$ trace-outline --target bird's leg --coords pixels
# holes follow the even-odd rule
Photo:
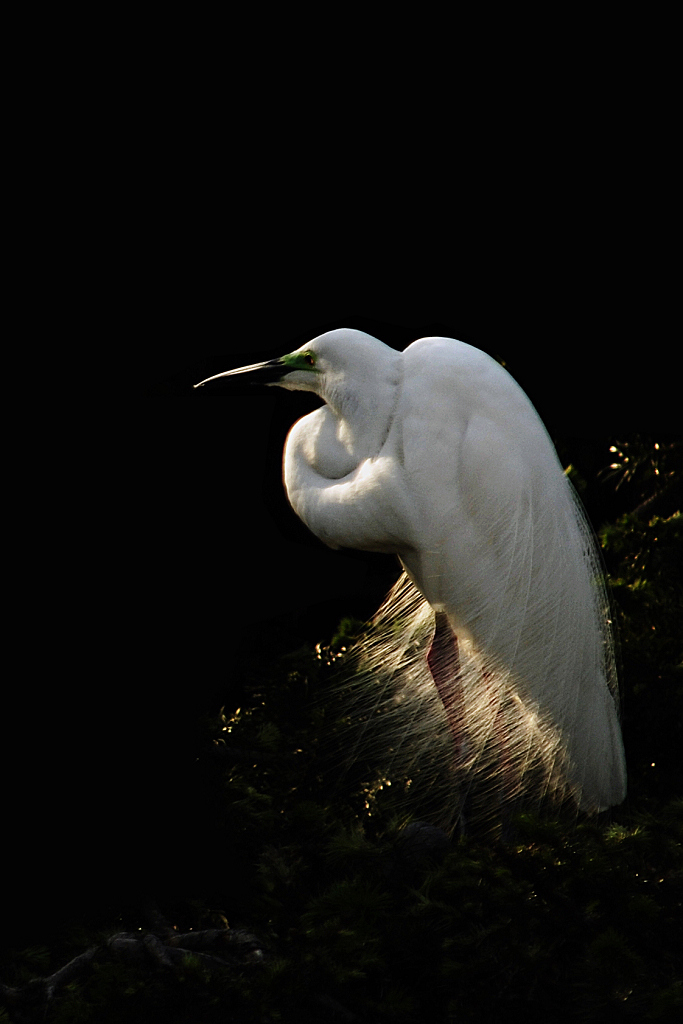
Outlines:
[[[447,719],[454,741],[456,753],[456,765],[464,759],[464,699],[460,671],[460,663],[457,639],[450,626],[447,615],[437,611],[435,631],[427,658],[430,670],[446,712]]]
[[[464,700],[458,642],[445,613],[436,612],[435,631],[427,658],[428,664],[438,692],[444,706],[449,727],[454,741],[455,755],[454,767],[457,774],[465,759],[466,751],[464,724]],[[458,798],[458,805],[455,818],[460,835],[466,834],[466,825],[464,813],[464,805],[467,793],[461,792]]]

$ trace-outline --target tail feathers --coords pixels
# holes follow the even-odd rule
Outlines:
[[[402,791],[406,817],[413,813],[453,832],[466,800],[468,826],[478,831],[495,831],[514,808],[537,808],[549,801],[593,814],[622,801],[625,795],[626,779],[622,741],[613,694],[603,685],[603,699],[581,729],[559,728],[540,708],[524,698],[523,689],[505,668],[489,664],[472,643],[459,641],[461,683],[465,694],[465,756],[455,757],[452,735],[426,659],[434,632],[434,611],[404,572],[355,647],[347,654],[337,696],[345,724],[342,759],[348,773],[360,765],[392,783],[392,792]]]

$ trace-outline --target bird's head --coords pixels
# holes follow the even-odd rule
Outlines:
[[[362,384],[375,378],[383,363],[390,355],[394,360],[399,354],[365,332],[342,328],[321,335],[292,352],[281,357],[219,373],[196,384],[195,388],[217,379],[242,376],[247,377],[254,383],[280,386],[290,390],[312,391],[334,406],[347,394],[357,394]]]

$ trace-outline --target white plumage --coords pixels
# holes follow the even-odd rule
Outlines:
[[[581,810],[598,811],[620,802],[625,796],[625,765],[616,705],[616,684],[608,610],[598,551],[577,499],[539,417],[523,391],[498,363],[472,346],[447,338],[422,338],[399,353],[363,332],[340,329],[320,336],[286,357],[218,376],[248,372],[285,388],[315,391],[325,404],[293,425],[284,448],[284,478],[288,498],[299,517],[326,545],[396,553],[406,571],[357,656],[357,672],[373,682],[368,699],[390,729],[393,720],[416,750],[444,720],[431,678],[437,683],[455,745],[451,760],[461,793],[475,783],[494,809],[530,790],[572,796]],[[428,665],[425,644],[433,636],[435,618],[438,626]]]

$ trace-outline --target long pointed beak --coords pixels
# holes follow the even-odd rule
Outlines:
[[[262,384],[274,384],[279,382],[287,371],[287,367],[282,360],[277,358],[264,362],[250,365],[223,372],[212,376],[194,385],[194,389],[200,387],[208,382],[221,378],[248,374],[252,375],[251,382]]]

